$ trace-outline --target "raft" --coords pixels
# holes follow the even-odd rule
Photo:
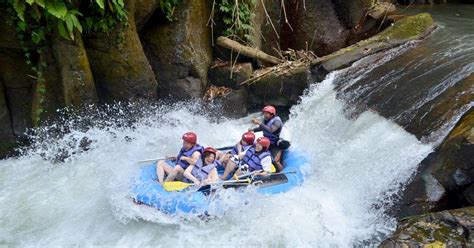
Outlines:
[[[212,193],[209,186],[207,190],[201,190],[197,191],[191,187],[186,190],[169,192],[164,190],[162,186],[157,181],[156,168],[155,163],[141,166],[139,175],[132,187],[132,197],[135,203],[142,204],[155,208],[167,214],[174,214],[179,212],[197,214],[205,214],[209,203],[209,199],[208,195]],[[253,187],[256,187],[257,192],[268,195],[283,193],[301,185],[304,180],[302,170],[303,167],[308,165],[308,161],[304,154],[291,150],[284,152],[283,161],[285,168],[281,172],[262,177],[252,183]],[[226,186],[224,183],[223,188],[239,188],[248,187],[248,185],[242,186]]]

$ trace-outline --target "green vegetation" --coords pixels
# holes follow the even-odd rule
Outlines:
[[[234,39],[238,38],[244,41],[250,41],[251,37],[250,34],[253,28],[252,29],[251,21],[254,15],[252,10],[256,4],[256,0],[221,0],[216,2],[218,11],[225,25],[225,29],[223,35],[230,37]]]
[[[162,10],[166,17],[169,21],[173,21],[173,16],[176,5],[178,4],[180,0],[160,0],[159,2],[161,10]]]
[[[64,39],[74,40],[75,33],[90,32],[108,32],[119,23],[126,23],[127,17],[123,0],[96,0],[90,1],[68,0],[0,0],[1,2],[5,3],[14,10],[15,21],[20,40],[39,45],[46,40],[47,35],[53,32],[58,32]]]

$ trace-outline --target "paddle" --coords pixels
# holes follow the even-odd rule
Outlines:
[[[195,185],[194,183],[188,183],[180,181],[173,181],[171,182],[164,182],[163,187],[166,191],[179,191]],[[220,184],[224,185],[230,183],[250,183],[250,179],[245,179],[247,180],[232,180],[217,182],[201,186],[204,187],[208,185],[215,185]]]
[[[141,160],[136,163],[143,163],[156,161],[165,160],[171,160],[173,161],[177,159],[173,157],[160,157],[162,158],[157,158],[142,160]],[[215,150],[228,150],[233,148],[233,146],[228,146],[224,147],[218,148]]]
[[[156,158],[152,159],[141,160],[136,163],[141,163],[150,162],[164,160],[169,160],[173,161],[177,159],[173,157],[164,157],[160,158]]]

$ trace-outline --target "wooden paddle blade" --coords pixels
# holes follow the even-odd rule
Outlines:
[[[179,191],[187,188],[194,185],[194,184],[182,182],[180,181],[174,181],[170,182],[164,182],[163,187],[166,191]]]

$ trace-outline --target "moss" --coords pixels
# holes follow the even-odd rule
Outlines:
[[[445,248],[446,246],[446,244],[442,242],[438,241],[435,241],[435,242],[428,244],[423,245],[423,248]]]
[[[408,40],[417,39],[421,37],[428,30],[434,26],[434,22],[430,14],[426,13],[422,13],[417,15],[407,17],[395,23],[390,27],[385,30],[373,38],[373,39],[377,41],[386,40],[386,41],[393,40]]]
[[[414,16],[407,17],[397,22],[387,29],[371,38],[359,42],[351,46],[339,50],[331,54],[317,59],[312,62],[313,65],[321,63],[327,63],[331,60],[342,60],[342,62],[335,62],[336,65],[329,66],[327,69],[338,69],[341,65],[346,65],[365,56],[369,55],[382,50],[390,48],[408,41],[418,39],[422,37],[434,27],[434,23],[430,14],[426,13],[422,13]]]

